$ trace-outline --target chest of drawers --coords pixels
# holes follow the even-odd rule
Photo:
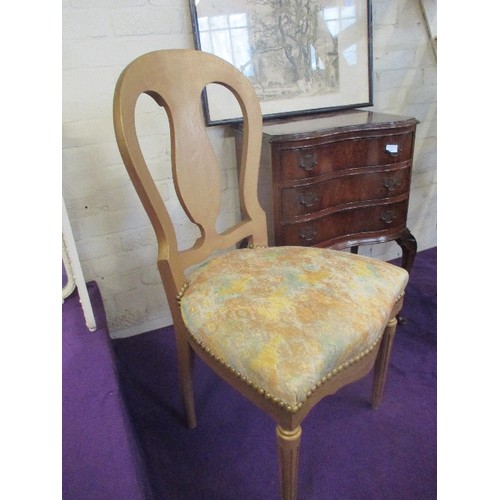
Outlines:
[[[294,245],[328,247],[340,249],[349,248],[356,253],[359,245],[396,241],[402,248],[402,264],[409,272],[416,252],[416,241],[407,227],[407,217],[415,135],[417,119],[359,110],[326,114],[307,118],[266,124],[264,129],[259,188],[259,199],[268,216],[269,240],[271,245]]]

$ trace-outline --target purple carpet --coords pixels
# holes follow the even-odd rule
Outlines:
[[[141,500],[151,497],[138,443],[135,439],[127,410],[123,403],[104,311],[99,290],[95,282],[91,282],[87,285],[97,324],[97,331],[91,332],[87,329],[79,299],[76,291],[64,301],[62,308],[62,410],[62,499],[67,500]]]
[[[436,498],[436,451],[436,266],[437,252],[434,248],[417,253],[403,310],[407,323],[399,326],[395,341],[385,395],[380,408],[373,411],[370,406],[371,376],[345,388],[316,406],[304,422],[299,471],[299,498],[310,500],[340,499],[345,500],[428,500]],[[196,395],[198,427],[191,431],[184,427],[172,327],[112,342],[123,396],[128,409],[136,440],[140,447],[146,477],[155,500],[179,499],[193,500],[278,499],[278,464],[273,421],[221,381],[198,360],[196,366]],[[82,494],[67,495],[66,499],[97,498],[141,499],[135,478],[120,476],[120,467],[128,468],[132,453],[126,448],[131,444],[124,438],[121,449],[111,451],[110,460],[116,464],[115,476],[106,468],[100,484],[108,483],[102,495],[93,497]],[[103,426],[110,423],[109,434],[116,430],[116,424],[107,416],[99,429],[105,436],[97,436],[75,424],[74,432],[86,434],[87,447],[92,445],[90,441],[110,438]],[[118,481],[131,483],[128,496],[105,494]],[[107,362],[97,351],[91,362],[95,369],[113,371],[112,366],[100,366]],[[99,398],[107,392],[101,388]],[[107,350],[107,344],[98,347]]]

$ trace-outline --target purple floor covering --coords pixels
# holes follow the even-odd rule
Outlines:
[[[95,282],[88,282],[87,287],[97,322],[97,331],[91,332],[87,329],[77,291],[64,301],[62,308],[62,409],[62,499],[67,500],[141,500],[151,496],[138,444],[134,436],[128,413],[121,394],[103,307],[99,290]]]
[[[408,323],[398,326],[384,398],[378,411],[370,408],[371,376],[342,389],[335,395],[320,402],[304,420],[299,469],[299,499],[316,500],[336,499],[347,500],[428,500],[436,498],[436,341],[436,270],[437,248],[417,252],[403,311]],[[122,393],[127,406],[153,499],[231,500],[278,499],[278,464],[273,421],[220,380],[198,360],[196,364],[196,396],[198,427],[190,431],[184,426],[176,366],[173,331],[171,327],[113,342]],[[127,499],[142,498],[131,489]],[[105,477],[112,483],[117,477]],[[112,367],[97,367],[101,371]],[[79,495],[68,498],[88,498]],[[99,498],[116,498],[103,495]]]

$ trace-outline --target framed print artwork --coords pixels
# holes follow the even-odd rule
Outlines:
[[[196,49],[217,55],[230,62],[250,79],[259,97],[264,119],[306,114],[368,106],[372,106],[372,63],[371,0],[189,0]],[[242,120],[238,104],[229,91],[220,85],[211,84],[205,89],[203,101],[208,126]]]

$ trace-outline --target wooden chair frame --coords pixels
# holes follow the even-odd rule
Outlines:
[[[365,376],[375,367],[372,401],[373,408],[380,404],[386,378],[389,358],[397,323],[395,318],[402,305],[402,296],[395,304],[381,341],[353,363],[342,366],[316,385],[300,408],[290,408],[252,386],[240,375],[195,341],[190,335],[181,315],[178,302],[186,284],[186,269],[205,260],[215,251],[233,247],[245,239],[253,246],[267,246],[266,216],[257,200],[257,185],[262,136],[262,119],[259,102],[249,81],[235,68],[218,57],[199,51],[180,49],[151,52],[138,58],[125,68],[117,83],[114,100],[114,123],[118,145],[127,170],[155,231],[158,243],[158,267],[174,322],[181,386],[188,427],[195,428],[196,422],[193,388],[193,356],[194,352],[224,380],[259,408],[268,413],[277,422],[276,433],[279,453],[281,480],[281,498],[288,500],[297,498],[298,455],[301,435],[301,424],[308,413],[321,399],[336,392],[340,388]],[[242,107],[244,132],[239,175],[241,221],[220,235],[214,226],[220,209],[220,192],[219,167],[205,128],[201,104],[202,90],[210,83],[221,84],[231,91]],[[190,220],[199,226],[201,235],[191,249],[179,251],[172,222],[142,155],[135,127],[135,104],[142,93],[149,94],[166,112],[170,123],[173,179],[178,198]]]

